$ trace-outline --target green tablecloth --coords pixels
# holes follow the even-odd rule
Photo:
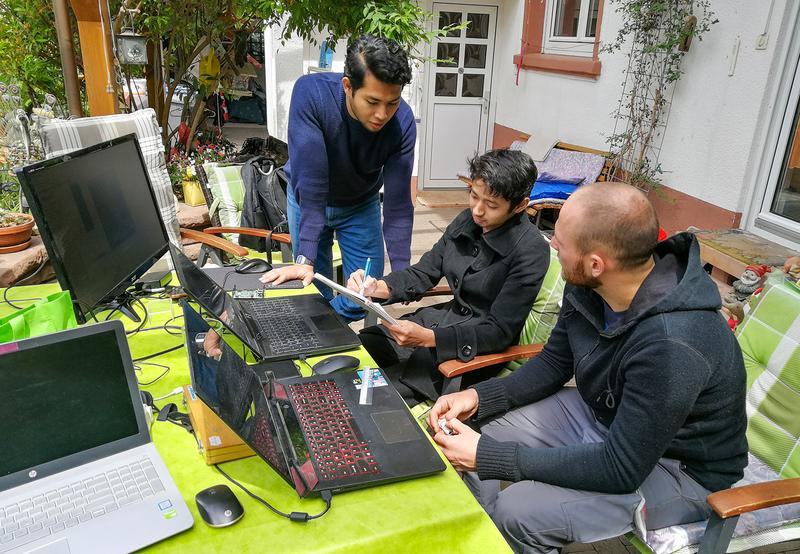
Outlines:
[[[195,519],[192,529],[153,546],[147,551],[158,552],[334,552],[507,552],[510,548],[450,465],[445,472],[432,476],[334,495],[331,510],[322,518],[305,523],[294,523],[275,515],[231,484],[245,509],[245,517],[231,528],[217,529],[206,526],[198,516],[193,495],[208,486],[227,482],[214,468],[206,465],[192,436],[178,426],[167,423],[155,423],[152,428],[153,439]],[[252,457],[223,464],[226,472],[282,511],[304,511],[314,515],[324,508],[324,501],[315,498],[303,499],[260,458]],[[144,388],[159,397],[189,382],[186,351],[182,349],[148,360],[169,368],[139,363],[138,379]],[[183,334],[172,335],[160,329],[141,332],[129,338],[132,355],[137,358],[183,343]],[[168,300],[151,300],[147,302],[150,315],[146,327],[158,326],[182,312],[178,305]],[[15,288],[9,291],[9,300],[40,297],[58,290],[58,285],[40,285]],[[10,311],[8,305],[0,303],[0,316]],[[364,350],[353,352],[364,360],[370,360]],[[134,328],[137,324],[123,319],[127,328]],[[171,399],[180,405],[180,395]]]

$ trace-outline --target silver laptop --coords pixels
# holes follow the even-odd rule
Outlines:
[[[81,552],[131,552],[190,528],[194,520],[151,440],[123,326],[116,320],[16,342],[0,344],[0,419],[4,444],[0,458],[0,552],[72,553]]]

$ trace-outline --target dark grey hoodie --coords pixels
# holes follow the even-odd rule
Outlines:
[[[603,301],[592,289],[567,286],[558,323],[542,353],[505,379],[494,379],[475,385],[480,400],[478,420],[538,401],[558,391],[574,374],[579,393],[601,423],[610,429],[605,442],[554,448],[530,448],[481,436],[477,454],[477,472],[481,479],[534,480],[569,488],[610,493],[628,493],[637,489],[662,457],[680,460],[682,469],[711,492],[726,488],[741,478],[747,459],[745,399],[746,376],[741,352],[734,336],[718,312],[721,300],[715,283],[703,272],[696,238],[685,232],[658,244],[655,268],[642,284],[620,325],[605,331]]]

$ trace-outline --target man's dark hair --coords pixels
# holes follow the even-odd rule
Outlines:
[[[396,41],[372,35],[361,35],[348,46],[344,68],[344,76],[348,77],[354,94],[362,86],[367,70],[371,73],[381,82],[403,86],[411,82],[411,70],[406,52]]]
[[[480,179],[488,186],[490,196],[499,196],[509,201],[512,209],[523,199],[529,197],[531,189],[537,178],[538,173],[534,162],[530,156],[521,151],[502,149],[496,149],[474,157],[469,162],[470,180]]]
[[[639,267],[647,262],[653,254],[657,244],[660,227],[655,209],[646,196],[639,190],[629,184],[614,182],[605,182],[586,185],[579,188],[576,195],[580,195],[583,218],[587,223],[577,230],[575,240],[584,254],[595,248],[601,248],[616,259],[622,269],[630,269]]]

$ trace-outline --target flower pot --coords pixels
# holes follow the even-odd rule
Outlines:
[[[5,253],[17,252],[26,248],[31,245],[31,236],[34,223],[33,217],[29,214],[10,213],[1,215],[14,216],[18,216],[27,220],[26,222],[19,224],[4,227],[0,227],[0,254]]]
[[[206,204],[205,198],[201,186],[199,182],[195,180],[183,180],[182,184],[184,199],[184,203],[191,206],[200,206]]]

